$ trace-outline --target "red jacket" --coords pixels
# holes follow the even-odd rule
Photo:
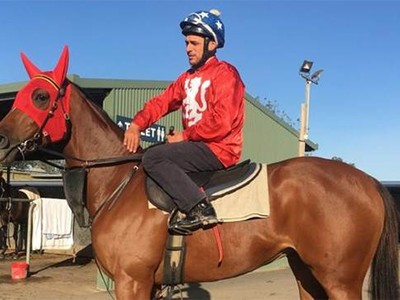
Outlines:
[[[237,70],[231,65],[214,57],[207,61],[205,65],[196,70],[191,69],[182,74],[161,94],[153,98],[146,103],[143,109],[136,114],[132,121],[139,126],[142,131],[170,112],[182,108],[183,135],[184,140],[195,141],[203,141],[227,168],[239,161],[241,155],[243,138],[242,130],[244,121],[244,85]]]

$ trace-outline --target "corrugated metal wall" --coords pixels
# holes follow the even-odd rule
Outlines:
[[[136,112],[141,109],[146,101],[152,97],[161,93],[165,89],[159,88],[119,88],[117,89],[113,89],[103,102],[103,108],[114,121],[116,121],[117,115],[123,116],[128,118],[132,118]],[[168,132],[170,126],[174,126],[178,130],[182,130],[181,114],[180,110],[167,115],[156,123],[165,126]],[[152,144],[144,141],[140,144],[145,148]]]
[[[242,159],[250,158],[255,161],[269,163],[297,156],[298,154],[298,137],[293,129],[289,128],[288,125],[280,121],[259,104],[255,103],[255,100],[247,99],[246,104],[246,116],[244,130],[244,145]]]
[[[242,159],[252,159],[253,161],[269,163],[296,156],[298,152],[298,137],[295,131],[275,117],[248,95],[246,95],[246,117],[244,131],[244,146]],[[163,88],[138,88],[116,88],[112,90],[103,103],[103,108],[115,122],[118,115],[130,118],[138,111],[142,108],[145,102],[152,97],[162,92]],[[167,130],[172,124],[178,130],[182,129],[180,110],[163,117],[158,123],[165,126]],[[146,147],[150,145],[148,142],[142,142],[142,146]]]

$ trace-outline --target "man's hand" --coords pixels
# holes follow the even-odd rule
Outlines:
[[[131,123],[129,128],[125,131],[123,144],[124,144],[129,152],[136,152],[138,147],[139,147],[140,141],[140,131],[139,127],[135,123]]]
[[[173,132],[172,134],[168,134],[166,137],[167,139],[167,143],[175,143],[180,142],[184,140],[183,137],[183,136],[182,132]]]

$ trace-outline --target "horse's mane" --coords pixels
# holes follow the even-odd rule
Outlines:
[[[83,96],[83,97],[91,108],[99,115],[101,119],[102,119],[109,125],[113,128],[113,130],[119,131],[123,131],[111,118],[103,108],[99,106],[96,102],[92,100],[88,93],[83,90],[80,86],[73,82],[69,81]]]
[[[82,95],[87,104],[88,104],[91,108],[104,123],[105,124],[110,127],[113,131],[122,136],[124,131],[124,130],[119,127],[111,118],[103,108],[96,104],[86,92],[78,85],[76,83],[70,82]],[[140,146],[139,147],[137,151],[139,153],[145,150]]]

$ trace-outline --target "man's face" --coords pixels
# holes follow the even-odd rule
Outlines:
[[[201,60],[203,56],[204,48],[204,37],[199,36],[195,35],[187,35],[185,39],[187,56],[188,54],[189,64],[192,66],[196,66]],[[217,44],[214,40],[210,40],[208,44],[208,49],[209,51],[213,51],[217,48]]]
[[[200,61],[203,55],[203,51],[204,39],[203,37],[195,35],[187,35],[185,39],[186,46],[186,50],[188,57],[189,63],[192,67],[193,66],[197,65]]]

